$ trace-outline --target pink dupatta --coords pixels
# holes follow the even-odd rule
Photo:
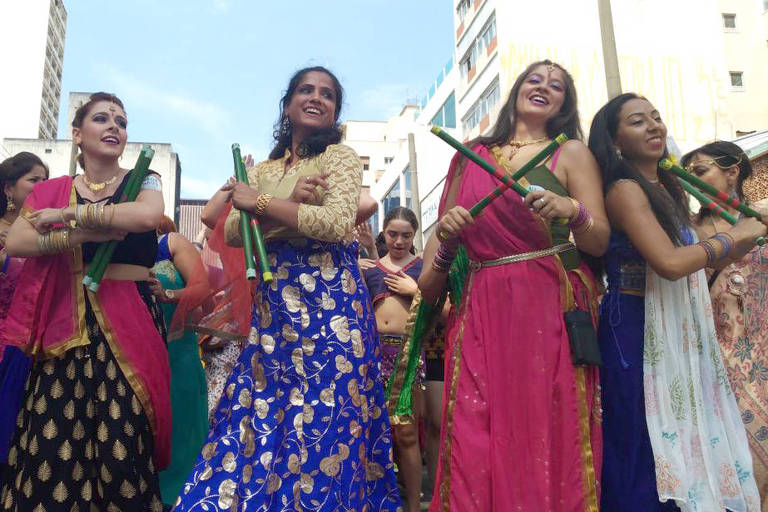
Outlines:
[[[83,267],[81,247],[77,247],[71,251],[58,254],[27,259],[22,270],[7,317],[4,322],[0,344],[20,347],[31,357],[39,360],[62,356],[68,349],[90,344],[85,319],[85,289],[82,285]],[[121,369],[141,403],[153,429],[154,443],[154,460],[159,469],[167,466],[170,460],[171,416],[169,388],[170,384],[170,371],[167,353],[162,338],[155,328],[151,315],[132,281],[103,280],[97,293],[88,292],[88,298],[101,329]],[[37,184],[23,205],[22,216],[44,208],[60,208],[77,203],[72,177],[65,176]]]

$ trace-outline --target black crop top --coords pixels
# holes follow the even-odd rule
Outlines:
[[[110,262],[116,263],[140,265],[149,268],[154,265],[157,251],[157,239],[155,229],[141,233],[128,233],[124,239],[118,244]],[[82,245],[83,262],[88,263],[93,259],[99,243],[95,242],[87,242]],[[106,204],[112,204],[115,197],[119,198],[128,181],[131,171],[125,176],[113,195],[98,202],[106,201]],[[77,204],[86,204],[91,202],[83,198],[77,192]]]

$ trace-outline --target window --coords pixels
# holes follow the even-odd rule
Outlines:
[[[463,120],[463,128],[465,132],[468,132],[477,126],[487,114],[489,114],[500,100],[500,91],[498,79],[496,79],[489,88],[485,91],[474,105],[470,109],[468,113]]]
[[[732,88],[737,88],[741,89],[744,87],[743,80],[743,72],[739,72],[731,71],[730,74],[730,80]]]
[[[370,158],[366,156],[360,156],[360,158],[363,168],[364,171],[368,171],[370,168]]]
[[[768,11],[768,0],[763,0],[763,7],[764,11]]]
[[[400,206],[400,180],[398,179],[388,193],[384,197],[382,201],[384,216],[392,209],[396,207]]]
[[[455,95],[453,92],[451,94],[430,122],[430,124],[443,127],[456,128],[456,118]]]
[[[391,163],[394,159],[394,157],[390,156],[384,158],[384,164],[387,165]]]
[[[44,150],[46,154],[48,154],[52,153],[52,149],[51,148],[47,148]]]
[[[476,66],[478,59],[489,46],[496,35],[496,29],[495,14],[493,14],[480,32],[480,34],[470,45],[465,55],[460,62],[460,66],[462,77],[464,77]]]
[[[470,0],[459,0],[459,3],[457,4],[456,11],[460,21],[464,20],[469,10],[470,6]]]
[[[406,200],[405,206],[410,209],[412,208],[411,185],[411,175],[410,168],[408,165],[403,172],[404,184],[404,193]]]
[[[734,14],[730,14],[724,13],[722,14],[723,22],[723,27],[727,29],[735,29],[736,27],[736,15]]]

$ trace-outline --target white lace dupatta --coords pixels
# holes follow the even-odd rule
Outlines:
[[[714,325],[712,308],[704,270],[675,281],[664,280],[646,265],[645,325],[643,369],[646,419],[654,456],[658,494],[662,502],[673,498],[682,511],[712,512],[727,509],[737,512],[760,512],[760,502],[744,427],[723,363]]]

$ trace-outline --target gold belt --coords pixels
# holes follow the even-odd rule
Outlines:
[[[477,261],[470,260],[470,269],[476,271],[482,268],[498,266],[540,258],[553,255],[571,250],[576,248],[574,244],[569,242],[560,244],[547,249],[540,250],[507,256],[493,260]]]

